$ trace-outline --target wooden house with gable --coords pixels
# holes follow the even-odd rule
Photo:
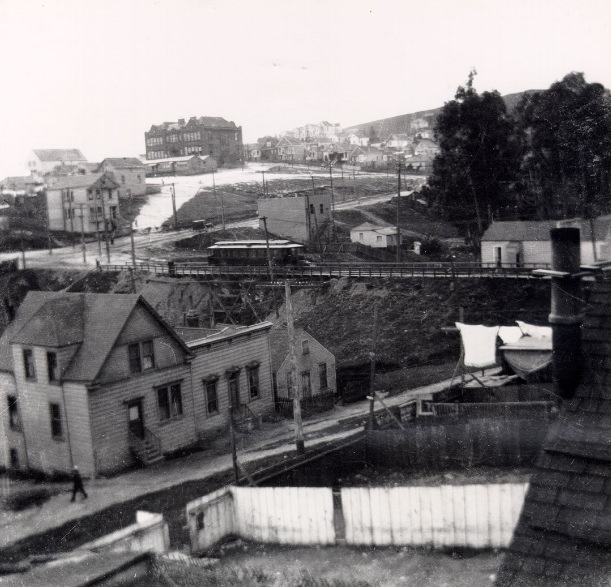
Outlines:
[[[115,472],[138,463],[146,465],[202,439],[227,423],[228,393],[234,393],[237,405],[235,417],[240,419],[243,404],[257,417],[273,409],[267,323],[230,332],[219,332],[194,342],[187,342],[139,295],[73,293],[30,291],[0,339],[0,400],[3,406],[0,430],[0,464],[12,469],[40,471],[49,474],[69,471],[77,464],[85,476]],[[208,384],[212,376],[218,376],[215,399]]]
[[[286,328],[279,328],[271,331],[270,337],[272,364],[271,362],[274,394],[278,411],[288,414],[292,414],[292,401],[296,393],[301,397],[304,414],[327,409],[333,407],[336,396],[336,365],[335,356],[309,333],[303,329],[295,328],[295,354],[298,382],[293,380],[291,364],[289,354],[289,345],[288,332]]]

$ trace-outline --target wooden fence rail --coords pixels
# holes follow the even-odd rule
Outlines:
[[[342,488],[335,508],[331,488],[291,487],[229,487],[186,504],[192,552],[203,552],[231,534],[265,543],[333,545],[337,542],[336,528],[345,528],[345,543],[350,545],[498,548],[508,546],[521,511],[527,486],[523,484],[447,485],[432,487]]]

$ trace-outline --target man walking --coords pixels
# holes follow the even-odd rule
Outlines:
[[[79,471],[78,466],[74,465],[72,473],[73,486],[72,497],[71,501],[74,503],[77,492],[79,492],[83,495],[83,499],[87,499],[88,496],[84,488],[83,481]]]

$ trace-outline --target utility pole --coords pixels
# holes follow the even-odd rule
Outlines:
[[[401,238],[400,215],[400,204],[401,182],[401,163],[399,160],[397,168],[398,183],[397,190],[397,197],[396,220],[396,224],[397,230],[396,234],[397,240],[396,262],[401,264]]]
[[[276,298],[276,292],[274,282],[273,266],[270,249],[269,242],[269,236],[266,223],[267,217],[261,217],[262,222],[263,220],[264,225],[266,244],[266,253],[268,265],[270,283],[272,287],[273,302],[276,315],[277,319],[279,317],[278,306]]]
[[[290,284],[287,280],[285,283],[285,303],[287,315],[287,329],[289,344],[289,355],[293,396],[293,412],[295,427],[295,438],[297,454],[302,456],[305,452],[301,412],[301,403],[299,385],[297,377],[297,365],[295,351],[295,337],[292,308]]]
[[[102,214],[104,226],[104,236],[106,252],[107,259],[107,263],[110,264],[110,247],[108,229],[108,225],[106,217],[106,214],[104,202],[104,189],[101,189],[100,192],[101,194]]]
[[[320,256],[322,262],[324,260],[324,256],[323,249],[320,236],[321,237],[319,229],[317,217],[316,209],[315,207],[314,217],[316,237]],[[310,175],[312,183],[312,195],[315,196],[315,191],[314,176]]]
[[[376,302],[374,306],[374,310],[372,334],[372,343],[371,350],[369,354],[370,358],[370,377],[369,388],[370,410],[370,418],[369,427],[373,430],[374,420],[375,383],[376,362],[377,342],[378,316],[378,303]]]
[[[332,230],[333,240],[336,241],[337,239],[337,235],[335,223],[335,204],[333,183],[332,165],[330,161],[329,166],[330,179],[331,199],[331,210]]]
[[[134,221],[132,213],[132,205],[133,201],[131,191],[130,189],[129,206],[130,230],[131,257],[133,269],[137,268],[136,267],[135,242],[134,239]],[[132,282],[133,280],[133,272],[132,274]]]
[[[84,231],[84,208],[85,204],[77,204],[80,210],[81,228],[81,243],[83,258],[83,263],[86,264],[86,249]]]
[[[174,183],[170,183],[172,201],[173,217],[173,227],[175,231],[177,228],[177,214],[176,207],[175,190]]]
[[[221,213],[222,227],[224,231],[226,228],[225,219],[224,204],[222,192],[221,193],[220,199],[221,205]],[[213,188],[213,195],[215,199],[215,201],[217,201],[217,197],[214,172],[212,172]]]

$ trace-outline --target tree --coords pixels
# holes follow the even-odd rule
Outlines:
[[[524,186],[521,204],[522,209],[547,219],[581,216],[588,218],[609,211],[609,171],[611,167],[611,95],[600,83],[586,83],[583,74],[573,72],[551,86],[548,90],[524,96],[516,108],[516,136],[522,147],[521,173]]]
[[[513,123],[506,111],[505,103],[497,91],[478,94],[473,85],[476,72],[471,71],[466,87],[458,87],[454,100],[446,103],[436,121],[435,133],[441,152],[434,160],[432,174],[429,180],[431,202],[434,209],[448,221],[464,225],[476,244],[495,214],[504,213],[514,205],[510,187],[515,177],[518,160],[513,138]]]

